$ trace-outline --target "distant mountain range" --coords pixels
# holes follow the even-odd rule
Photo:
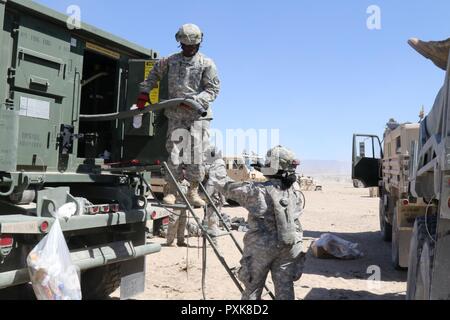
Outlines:
[[[346,161],[326,160],[301,160],[301,164],[298,172],[306,176],[340,176],[347,177],[351,180],[351,163]]]

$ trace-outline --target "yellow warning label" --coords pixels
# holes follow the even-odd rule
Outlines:
[[[118,60],[119,58],[120,60],[120,54],[116,52],[103,47],[97,45],[89,42],[86,42],[86,48],[96,52],[107,56]]]
[[[159,103],[159,88],[160,84],[159,81],[157,87],[152,90],[149,95],[151,103],[151,104],[155,104]],[[156,61],[147,61],[145,64],[145,73],[144,75],[145,79],[147,78],[153,68],[154,68]]]

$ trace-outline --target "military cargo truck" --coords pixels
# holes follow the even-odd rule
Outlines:
[[[448,65],[448,58],[450,42],[442,43],[442,52],[446,51],[444,62],[447,67],[444,84],[438,93],[432,109],[425,119],[421,122],[419,142],[415,153],[411,181],[411,192],[415,197],[423,199],[427,204],[428,209],[425,217],[418,218],[415,223],[411,246],[408,275],[407,298],[418,300],[450,299],[450,161],[450,118],[449,105],[450,83],[450,69]],[[424,45],[433,48],[434,44],[430,43]],[[423,50],[417,50],[423,54]]]
[[[419,138],[419,124],[405,123],[400,125],[391,119],[387,125],[383,138],[383,147],[379,138],[374,135],[355,135],[353,139],[353,179],[357,179],[363,183],[365,187],[378,187],[380,200],[379,213],[381,235],[383,240],[392,242],[392,265],[397,269],[408,268],[408,262],[411,236],[416,218],[425,215],[426,205],[422,199],[414,197],[410,194],[409,183],[410,166],[412,159],[412,151]]]
[[[165,217],[164,209],[147,202],[148,185],[144,182],[151,178],[151,172],[160,170],[159,162],[167,158],[164,148],[167,122],[161,112],[151,112],[143,115],[141,128],[133,128],[132,119],[120,119],[108,121],[86,121],[86,115],[107,114],[129,110],[138,95],[138,84],[151,69],[158,56],[156,51],[146,49],[84,23],[78,28],[67,24],[68,18],[64,15],[30,1],[22,0],[0,1],[0,75],[0,155],[0,291],[11,288],[20,293],[29,280],[25,259],[28,253],[51,230],[54,212],[65,203],[74,202],[78,210],[72,218],[60,221],[73,261],[80,268],[83,298],[103,298],[121,286],[121,297],[127,298],[144,290],[145,256],[160,251],[160,246],[146,241],[146,225],[149,220]],[[151,93],[152,103],[164,97],[165,84],[163,80],[159,89]]]

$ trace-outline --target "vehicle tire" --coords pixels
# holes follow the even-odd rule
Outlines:
[[[421,217],[417,218],[414,226],[411,244],[407,284],[407,300],[430,300],[431,296],[431,284],[434,256],[434,252],[436,237],[436,216],[432,216],[425,220],[425,217]]]
[[[406,268],[401,267],[400,264],[400,236],[397,223],[397,220],[398,210],[396,205],[394,208],[393,222],[392,227],[392,237],[391,235],[392,243],[392,248],[391,252],[392,260],[393,267],[397,270],[405,270]]]
[[[304,193],[301,191],[299,191],[301,196],[302,204],[304,210],[306,206],[306,199]]]
[[[392,241],[392,225],[388,222],[386,220],[386,212],[384,204],[382,197],[380,200],[379,209],[380,230],[380,232],[381,236],[384,241],[388,242]]]
[[[113,292],[119,288],[121,280],[121,276],[120,263],[116,263],[114,264],[108,265],[100,267],[85,271],[81,276],[81,282],[82,296],[84,300],[102,300],[108,298]]]

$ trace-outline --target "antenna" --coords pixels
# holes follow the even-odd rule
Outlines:
[[[419,115],[420,121],[424,121],[423,120],[425,116],[424,106],[422,105],[421,111],[420,111]]]

